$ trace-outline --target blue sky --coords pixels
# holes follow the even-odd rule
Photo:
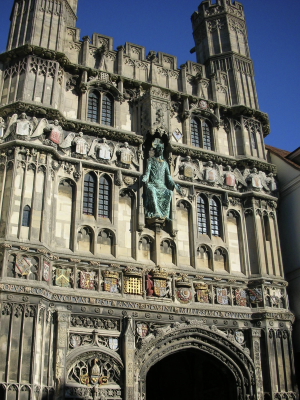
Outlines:
[[[254,62],[258,95],[261,110],[269,114],[271,125],[271,133],[266,139],[266,143],[276,147],[291,151],[300,146],[300,129],[297,120],[299,114],[300,100],[300,0],[245,0],[241,2],[245,8],[248,30],[251,55]],[[190,54],[189,50],[194,46],[190,17],[200,4],[199,0],[129,0],[123,1],[79,0],[77,27],[81,28],[81,37],[87,35],[91,36],[95,32],[114,37],[115,48],[127,42],[135,43],[146,47],[146,51],[154,50],[176,55],[178,59],[178,66],[188,60],[195,60],[195,54]],[[0,26],[0,53],[5,51],[9,27],[9,19],[14,0],[6,0],[1,3]]]

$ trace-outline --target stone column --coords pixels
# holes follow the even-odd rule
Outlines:
[[[134,400],[134,365],[135,343],[135,337],[133,329],[133,323],[132,318],[127,318],[127,326],[124,337],[124,353],[123,353],[125,369],[125,386],[124,390],[125,400]]]
[[[256,379],[257,399],[258,400],[264,400],[263,383],[262,371],[261,362],[261,347],[260,343],[261,333],[261,329],[257,329],[253,328],[251,330],[252,341],[251,346],[251,352],[252,358],[254,362]]]
[[[65,380],[67,371],[65,370],[67,349],[67,344],[68,332],[70,317],[70,312],[63,307],[57,307],[57,340],[56,344],[55,365],[55,376],[56,398],[57,400],[64,399]]]

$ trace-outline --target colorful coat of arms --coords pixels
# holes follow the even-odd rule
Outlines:
[[[45,260],[44,259],[43,275],[43,279],[48,282],[50,278],[50,262],[49,262]]]
[[[228,292],[227,288],[216,288],[217,303],[220,304],[225,305],[229,304],[228,297]]]
[[[180,287],[176,289],[176,295],[178,300],[182,303],[186,304],[190,302],[191,301],[193,296],[191,288],[187,287]]]
[[[207,284],[203,283],[197,283],[196,285],[195,283],[196,297],[198,302],[203,303],[209,303],[209,289]]]
[[[15,272],[20,275],[25,276],[25,275],[29,275],[31,271],[31,267],[33,266],[32,258],[30,257],[21,256],[17,256],[16,261],[15,268]]]
[[[114,293],[119,293],[119,274],[114,272],[106,271],[103,272],[104,279],[103,286],[103,290],[107,292]]]
[[[159,297],[163,297],[167,295],[167,281],[163,279],[154,279],[154,285],[153,290],[154,288],[154,294]]]
[[[247,293],[245,289],[236,289],[235,292],[236,304],[243,307],[247,306]]]
[[[93,290],[95,289],[95,284],[94,286],[95,280],[95,272],[91,272],[81,271],[80,274],[80,286],[82,289]]]
[[[57,268],[56,267],[55,284],[58,286],[65,287],[69,287],[70,283],[71,271],[72,273],[71,269]]]
[[[253,288],[249,289],[249,296],[251,303],[259,303],[263,301],[262,290],[261,288]]]

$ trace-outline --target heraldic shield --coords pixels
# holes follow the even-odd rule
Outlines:
[[[196,292],[197,301],[201,303],[209,303],[209,289],[207,284],[202,282],[195,284],[195,288]]]
[[[95,278],[95,272],[89,272],[81,271],[80,276],[80,286],[82,289],[93,290],[95,289],[95,284],[94,286]]]
[[[116,272],[108,271],[104,271],[103,274],[104,279],[103,284],[103,290],[107,292],[114,293],[119,293],[119,274]]]
[[[23,276],[28,275],[30,274],[31,270],[31,268],[33,265],[32,259],[30,257],[18,256],[17,255],[16,264],[16,273]]]
[[[154,294],[159,297],[163,297],[167,295],[167,281],[163,279],[154,279]]]
[[[243,307],[247,306],[247,293],[245,289],[236,289],[235,292],[236,304]]]
[[[147,336],[149,332],[149,328],[147,324],[143,323],[138,323],[136,327],[136,329],[138,336],[142,337],[143,338]]]
[[[44,262],[43,275],[43,279],[48,282],[50,278],[50,262],[49,262],[45,260]]]
[[[227,305],[229,303],[228,300],[228,293],[227,288],[216,288],[217,302],[220,304]]]
[[[70,282],[71,270],[72,269],[68,269],[56,268],[56,273],[55,284],[58,286],[65,287],[69,287]]]

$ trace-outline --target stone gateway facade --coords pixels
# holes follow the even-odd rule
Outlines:
[[[263,138],[269,133],[268,116],[259,110],[252,62],[249,51],[243,5],[229,0],[203,1],[192,17],[197,62],[189,61],[178,67],[176,55],[146,51],[143,46],[128,43],[115,49],[113,38],[101,34],[80,38],[76,22],[77,0],[14,0],[7,51],[0,55],[0,229],[1,254],[0,398],[4,400],[154,400],[205,399],[244,400],[297,399],[291,338],[293,316],[289,309],[282,264],[276,213],[277,199],[276,167],[267,161]]]

